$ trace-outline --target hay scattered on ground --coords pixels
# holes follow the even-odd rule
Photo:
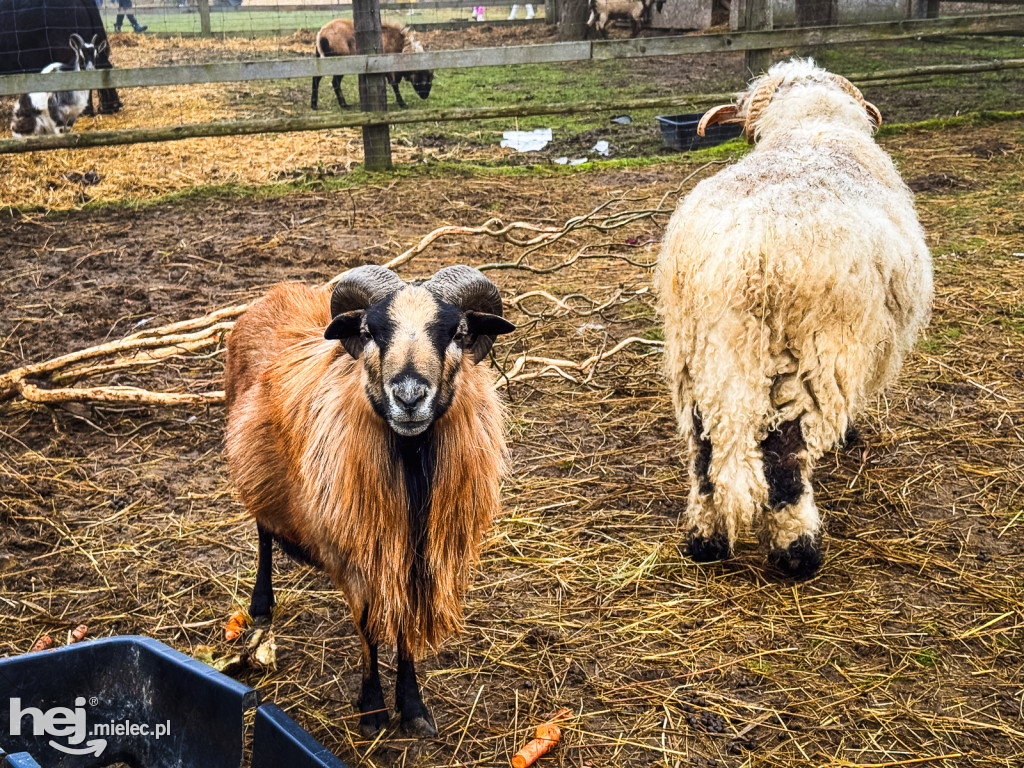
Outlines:
[[[838,767],[902,766],[1011,768],[1024,762],[1024,602],[1021,591],[1024,490],[1024,264],[1019,216],[1024,125],[1018,123],[906,135],[887,140],[908,179],[927,186],[943,175],[965,181],[920,194],[919,204],[937,259],[935,319],[899,382],[861,421],[862,442],[826,457],[816,478],[830,543],[822,574],[807,584],[780,583],[746,536],[730,563],[698,566],[679,554],[686,481],[656,349],[632,348],[576,380],[555,376],[511,385],[513,465],[505,506],[467,603],[468,631],[421,665],[426,698],[438,719],[440,738],[420,744],[391,735],[372,745],[359,738],[351,703],[358,690],[358,647],[344,603],[320,574],[281,561],[277,614],[278,670],[242,675],[351,764],[370,766],[504,765],[540,717],[562,705],[574,710],[563,743],[544,763],[563,766]],[[255,575],[255,533],[231,495],[223,467],[221,411],[109,407],[48,409],[22,405],[6,408],[0,434],[0,650],[22,652],[38,637],[89,623],[91,637],[142,631],[187,652],[220,641],[221,626],[236,602],[245,603]],[[0,279],[4,369],[117,337],[146,317],[169,322],[250,298],[280,278],[317,282],[360,260],[386,261],[441,222],[475,226],[494,215],[550,226],[624,194],[656,201],[693,169],[667,163],[642,170],[551,178],[420,180],[330,194],[298,194],[273,201],[203,201],[142,211],[133,237],[121,236],[116,212],[2,223],[11,269]],[[521,329],[495,346],[503,364],[526,352],[580,361],[629,336],[658,337],[646,268],[615,259],[581,261],[548,276],[511,269],[495,275],[506,297],[544,290],[511,312]],[[664,221],[645,220],[612,233],[580,231],[529,257],[534,268],[559,264],[582,250],[650,262]],[[452,236],[411,262],[404,274],[422,276],[447,263],[512,262],[523,249]],[[193,360],[160,368],[165,390],[190,376]],[[207,231],[217,217],[229,226]]]
[[[87,202],[151,198],[195,186],[225,184],[264,185],[308,175],[344,173],[362,160],[362,133],[357,128],[320,131],[201,139],[78,150],[64,150],[0,156],[0,165],[6,181],[0,191],[0,206],[38,206],[49,210],[77,207]],[[260,117],[264,114],[237,103],[239,91],[247,96],[245,83],[123,89],[119,92],[125,108],[117,114],[81,119],[74,131],[117,130]],[[309,56],[312,37],[305,33],[288,38],[207,40],[197,39],[165,39],[141,36],[111,35],[115,63],[123,67],[160,66],[258,58]],[[396,163],[448,158],[452,151],[407,146],[393,141],[392,155]],[[501,156],[509,150],[479,150],[459,153],[462,159]],[[10,121],[10,99],[0,106],[0,128],[6,134]],[[308,109],[308,83],[303,81],[301,101],[294,106],[296,115]]]

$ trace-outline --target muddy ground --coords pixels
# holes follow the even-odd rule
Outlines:
[[[505,504],[468,599],[466,632],[422,663],[424,689],[441,731],[438,739],[417,744],[394,733],[372,746],[359,738],[351,705],[358,688],[358,646],[345,604],[321,574],[279,559],[278,669],[238,674],[353,766],[503,765],[542,715],[564,705],[576,714],[547,766],[899,766],[927,757],[929,766],[1016,766],[1024,759],[1021,512],[1024,483],[1024,220],[1024,122],[1009,121],[982,127],[914,131],[883,139],[915,190],[936,263],[936,316],[897,385],[862,418],[860,442],[825,457],[816,480],[829,538],[828,558],[818,578],[795,586],[768,570],[749,535],[728,563],[698,566],[678,553],[687,484],[657,349],[636,344],[602,364],[589,380],[547,376],[510,387],[513,471],[505,490]],[[642,169],[553,176],[412,178],[333,192],[302,192],[272,199],[196,197],[130,212],[123,208],[0,218],[0,371],[258,296],[278,280],[323,281],[348,266],[391,258],[443,223],[478,225],[491,217],[557,224],[613,199],[621,210],[651,208],[697,166],[673,159]],[[204,644],[228,653],[221,626],[236,604],[246,604],[255,573],[255,530],[232,495],[223,464],[223,409],[6,405],[0,406],[0,654],[24,653],[43,632],[58,638],[82,622],[94,637],[139,632],[189,654]],[[581,360],[631,335],[659,339],[645,267],[654,257],[666,217],[662,215],[604,234],[580,231],[529,258],[537,267],[557,264],[583,249],[594,257],[547,276],[512,269],[490,272],[507,299],[542,288],[574,308],[570,313],[539,297],[509,311],[521,330],[496,345],[502,366],[521,353]],[[523,251],[485,238],[446,238],[400,271],[406,276],[425,276],[444,264],[508,262]],[[178,391],[216,388],[220,357],[182,358],[151,371],[106,379]],[[386,679],[393,680],[393,659],[385,653]]]

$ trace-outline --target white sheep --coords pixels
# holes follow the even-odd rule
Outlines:
[[[929,318],[933,290],[930,255],[907,188],[889,158],[871,138],[882,117],[850,82],[801,59],[777,64],[739,96],[736,104],[715,108],[703,117],[699,131],[716,122],[742,122],[754,149],[738,163],[699,183],[680,203],[670,221],[660,254],[656,282],[666,333],[665,369],[681,433],[689,442],[691,488],[687,512],[690,557],[699,562],[729,557],[738,532],[760,512],[759,538],[773,565],[797,579],[814,574],[822,562],[820,522],[810,482],[813,466],[826,450],[838,443],[871,397],[892,381]]]
[[[16,102],[12,113],[11,132],[16,137],[35,135],[53,135],[69,131],[88,104],[90,90],[75,91],[39,92],[22,94]],[[77,34],[71,33],[69,43],[75,57],[74,65],[68,67],[60,62],[53,62],[42,70],[42,74],[64,71],[94,70],[96,61],[107,47],[106,39],[98,42],[98,34],[88,44]]]

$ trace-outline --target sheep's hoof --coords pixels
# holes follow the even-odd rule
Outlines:
[[[430,738],[438,736],[438,732],[429,715],[425,715],[405,720],[403,719],[400,726],[403,733],[408,736],[418,738]]]
[[[859,430],[851,423],[847,428],[843,440],[844,446],[849,447],[854,446],[861,442],[861,436]]]
[[[784,549],[773,549],[768,556],[769,563],[788,577],[799,580],[810,578],[818,571],[823,561],[820,536],[803,534]]]
[[[691,531],[688,543],[688,553],[691,559],[697,562],[711,562],[725,559],[730,556],[730,545],[727,537],[720,533],[715,533],[708,537],[698,536],[695,531]]]
[[[359,729],[362,736],[367,739],[375,739],[388,724],[390,719],[389,715],[385,710],[361,714],[359,724]]]

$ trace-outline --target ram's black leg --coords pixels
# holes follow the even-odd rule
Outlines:
[[[270,533],[257,523],[258,539],[258,567],[249,610],[251,617],[255,620],[269,620],[275,601],[273,593],[272,580],[273,539]]]
[[[360,714],[360,730],[363,736],[371,739],[376,737],[387,725],[390,719],[385,703],[379,675],[377,643],[373,641],[368,629],[369,605],[364,605],[357,622],[357,628],[362,644],[362,677],[361,690],[357,705]]]
[[[400,714],[402,732],[420,738],[434,737],[438,733],[431,715],[423,702],[417,680],[413,654],[406,646],[405,638],[400,634],[398,640],[398,652],[396,694],[396,707]]]

